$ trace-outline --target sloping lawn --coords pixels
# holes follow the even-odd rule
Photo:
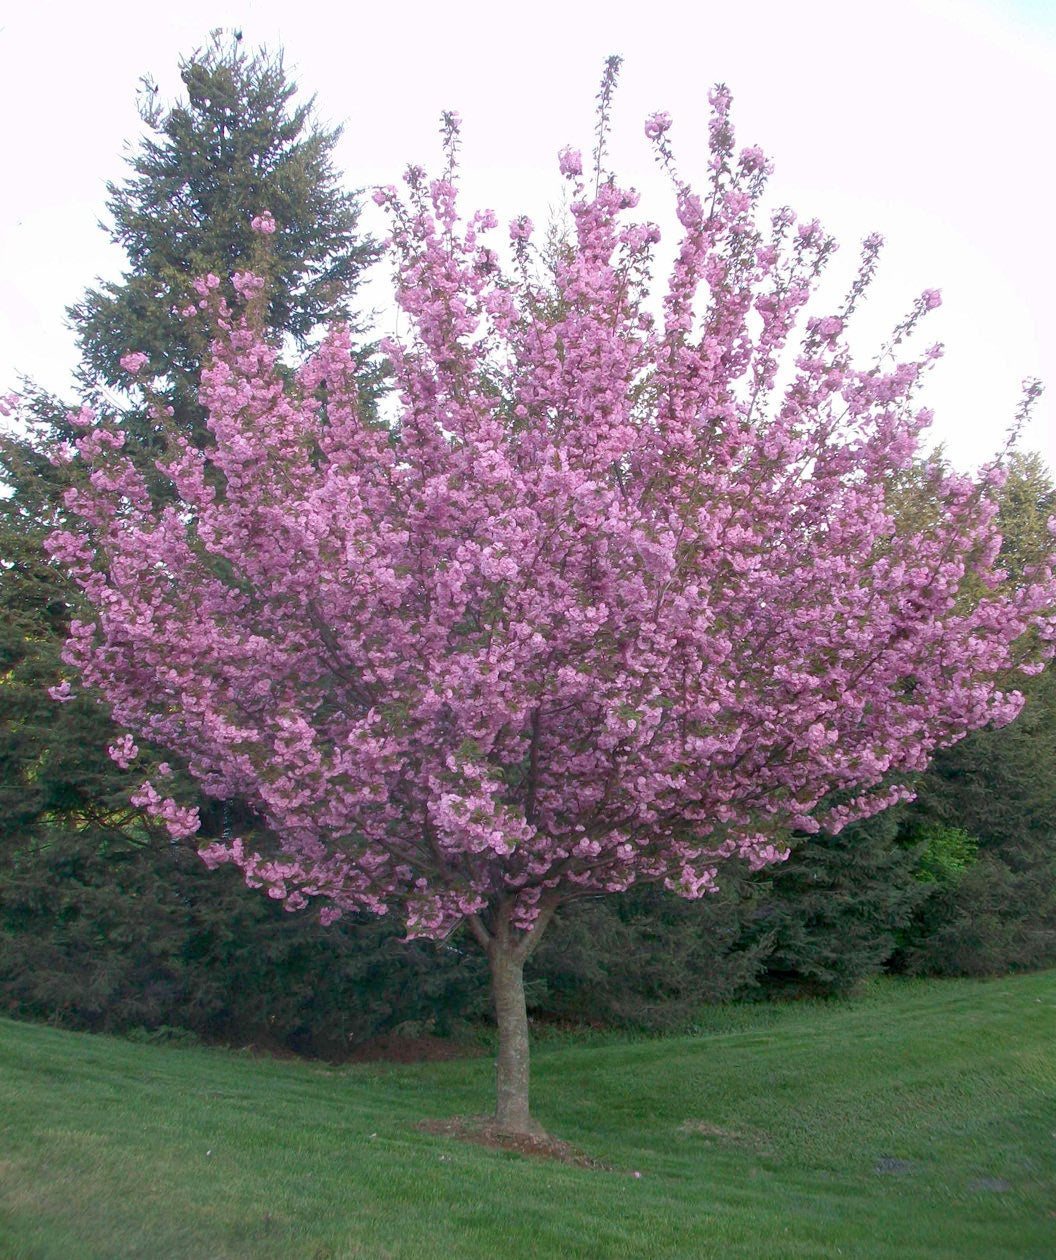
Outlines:
[[[161,1048],[0,1020],[0,1257],[22,1260],[165,1260],[498,1257],[508,1258],[825,1257],[1046,1260],[1056,1254],[1056,972],[987,982],[884,982],[853,1004],[720,1008],[705,1012],[695,1035],[663,1039],[543,1040],[534,1055],[536,1113],[550,1131],[618,1171],[600,1171],[527,1158],[417,1131],[417,1120],[485,1112],[490,1104],[491,1068],[487,1058],[432,1064],[341,1067],[258,1059],[220,1050]]]

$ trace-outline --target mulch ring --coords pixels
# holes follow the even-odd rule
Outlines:
[[[596,1171],[613,1172],[621,1171],[616,1167],[593,1158],[564,1141],[544,1135],[510,1134],[498,1130],[489,1116],[463,1116],[439,1120],[422,1120],[416,1126],[419,1132],[471,1142],[493,1149],[508,1151],[539,1159],[549,1160]]]

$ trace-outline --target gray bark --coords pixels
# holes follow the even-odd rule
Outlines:
[[[489,963],[492,993],[499,1036],[499,1046],[496,1064],[496,1102],[495,1125],[502,1132],[521,1135],[543,1136],[544,1131],[530,1114],[530,1052],[528,1024],[523,979],[524,963],[537,944],[553,912],[553,905],[546,905],[529,934],[510,927],[506,914],[500,911],[494,928],[486,933],[478,921],[473,926],[486,951]]]

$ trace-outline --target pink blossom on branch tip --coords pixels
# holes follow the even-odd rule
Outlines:
[[[265,282],[264,278],[248,271],[236,271],[232,277],[232,286],[236,292],[244,301],[248,302],[265,288]]]
[[[660,138],[670,129],[672,122],[670,114],[662,111],[658,111],[649,116],[644,125],[645,135],[650,139],[655,140]]]
[[[744,171],[749,172],[764,170],[766,163],[766,157],[764,152],[758,145],[741,151],[739,158],[740,165]]]
[[[515,242],[528,240],[532,233],[534,225],[531,219],[527,216],[522,215],[510,222],[510,239]]]
[[[151,818],[163,824],[172,839],[186,839],[196,834],[200,826],[200,819],[197,807],[181,807],[173,798],[163,798],[148,780],[141,785],[129,798],[132,804],[141,809]]]
[[[567,177],[573,177],[581,175],[583,170],[581,150],[570,147],[564,147],[559,154],[559,169],[561,174]]]

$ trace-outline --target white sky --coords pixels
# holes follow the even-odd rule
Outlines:
[[[337,159],[352,186],[395,182],[408,161],[438,168],[437,118],[444,107],[463,114],[465,208],[492,205],[504,219],[525,211],[541,224],[562,193],[555,152],[566,143],[592,148],[593,97],[606,54],[625,56],[611,147],[619,175],[643,189],[642,213],[663,223],[670,207],[666,187],[654,177],[641,123],[656,108],[674,115],[672,137],[685,176],[704,183],[708,86],[722,78],[733,90],[738,143],[760,143],[777,164],[771,192],[805,218],[819,217],[841,242],[832,287],[844,290],[865,233],[882,231],[889,241],[862,333],[868,350],[924,287],[942,288],[945,305],[930,320],[928,340],[945,340],[948,352],[929,383],[926,400],[937,412],[935,431],[962,467],[981,462],[998,447],[1017,404],[1021,378],[1038,374],[1051,386],[1024,441],[1056,467],[1056,252],[1052,236],[1056,188],[1051,139],[1056,119],[1056,0],[744,0],[739,7],[714,1],[534,0],[526,6],[468,0],[398,0],[391,7],[185,0],[177,4],[0,2],[0,169],[6,174],[0,206],[0,393],[23,373],[65,393],[75,354],[63,311],[98,277],[119,275],[123,260],[101,233],[106,180],[123,178],[122,150],[142,132],[134,106],[138,76],[151,72],[169,101],[180,90],[176,64],[217,26],[242,28],[248,47],[285,48],[287,68],[329,122],[346,125]]]

